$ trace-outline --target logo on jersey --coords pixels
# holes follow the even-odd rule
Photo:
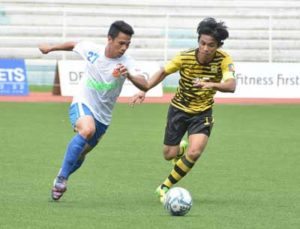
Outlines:
[[[211,72],[216,74],[217,72],[218,74],[218,66],[214,65],[212,65],[211,68]]]
[[[104,83],[96,81],[97,80],[88,79],[86,85],[89,88],[93,89],[97,91],[107,91],[116,89],[119,85],[118,82],[108,83]]]
[[[121,64],[117,64],[112,73],[113,76],[117,78],[121,76],[121,72],[120,69]]]

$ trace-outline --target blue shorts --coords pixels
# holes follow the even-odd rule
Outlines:
[[[93,117],[96,125],[96,130],[94,135],[89,141],[88,139],[88,144],[92,147],[96,146],[102,135],[105,134],[106,131],[108,127],[109,126],[105,125],[97,120],[95,118],[92,112],[85,104],[79,103],[75,103],[71,105],[69,109],[69,118],[73,128],[75,128],[76,122],[78,119],[80,117],[88,115]]]

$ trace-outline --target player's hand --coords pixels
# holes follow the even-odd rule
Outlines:
[[[206,79],[200,79],[198,78],[193,81],[193,86],[196,87],[204,89],[212,89],[214,87],[214,83],[212,82],[208,82],[208,80]]]
[[[51,46],[47,44],[41,44],[43,45],[39,45],[39,47],[38,47],[40,51],[44,54],[48,54],[51,50]]]
[[[141,91],[137,93],[131,98],[130,105],[131,106],[133,107],[135,104],[140,104],[144,101],[146,93],[146,92]]]
[[[117,64],[116,68],[113,71],[112,75],[115,77],[120,77],[122,75],[126,77],[126,79],[129,75],[128,69],[122,64]]]

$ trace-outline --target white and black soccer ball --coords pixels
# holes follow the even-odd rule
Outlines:
[[[174,187],[169,190],[166,195],[164,203],[164,208],[173,216],[183,216],[187,214],[190,210],[192,206],[192,198],[190,192],[185,189],[181,187]]]

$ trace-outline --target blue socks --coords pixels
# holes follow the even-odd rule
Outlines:
[[[77,161],[72,168],[69,174],[69,176],[73,173],[78,169],[80,168],[84,161],[84,158],[80,159],[82,158],[78,159]]]
[[[81,154],[84,152],[87,142],[81,135],[77,134],[77,135],[73,137],[68,146],[66,151],[62,166],[59,176],[66,178],[64,179],[68,179],[69,175],[79,168],[83,162],[83,159],[80,158]]]

